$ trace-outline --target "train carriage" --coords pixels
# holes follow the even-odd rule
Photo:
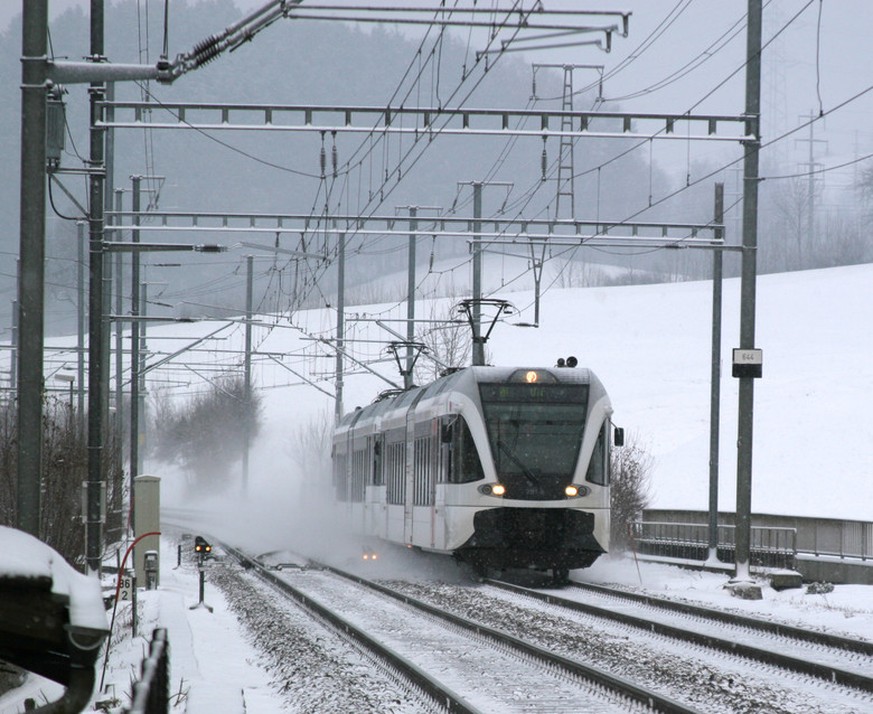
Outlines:
[[[564,579],[569,569],[587,567],[608,548],[610,511],[609,478],[612,409],[604,387],[592,371],[580,368],[531,368],[471,367],[460,369],[426,386],[409,389],[343,416],[335,430],[333,444],[333,483],[336,499],[344,504],[351,526],[363,536],[452,555],[482,572],[516,568],[551,570],[557,579]]]

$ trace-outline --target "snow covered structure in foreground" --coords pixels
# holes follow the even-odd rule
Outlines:
[[[94,665],[108,630],[99,582],[96,577],[85,576],[73,569],[56,551],[32,536],[14,529],[0,526],[0,659],[57,682],[66,687],[63,697],[51,711],[81,711],[90,698],[95,678]]]

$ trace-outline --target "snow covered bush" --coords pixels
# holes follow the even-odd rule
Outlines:
[[[637,434],[629,434],[623,446],[613,448],[611,455],[612,478],[611,483],[611,519],[610,550],[615,552],[627,550],[630,542],[630,528],[632,523],[640,518],[643,510],[648,505],[650,498],[650,481],[652,458],[640,444]]]

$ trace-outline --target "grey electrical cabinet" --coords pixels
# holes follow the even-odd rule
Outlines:
[[[141,475],[134,479],[134,528],[137,538],[146,533],[160,532],[160,478],[152,475]],[[149,570],[154,572],[153,586],[157,587],[160,583],[160,545],[158,536],[148,536],[138,543],[135,552],[134,568],[138,578],[142,578],[146,571],[145,557],[147,553],[153,553],[152,558],[157,560],[149,563]],[[145,585],[145,580],[141,579],[139,585]]]

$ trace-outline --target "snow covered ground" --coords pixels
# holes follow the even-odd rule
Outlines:
[[[176,568],[176,539],[172,534],[163,540],[161,586],[157,591],[140,591],[139,637],[131,638],[130,604],[125,603],[119,607],[103,692],[95,692],[94,701],[124,703],[147,646],[147,639],[155,627],[167,627],[171,650],[171,683],[173,711],[201,714],[267,714],[308,711],[294,707],[282,690],[302,686],[301,681],[288,681],[266,652],[259,650],[241,624],[228,599],[207,571],[204,601],[214,609],[191,608],[199,602],[198,575],[189,554],[184,554],[182,567]],[[663,597],[672,597],[816,629],[873,640],[873,586],[837,586],[830,594],[812,595],[800,590],[777,592],[765,586],[763,601],[748,601],[732,598],[724,588],[725,576],[648,563],[635,564],[631,558],[603,558],[590,569],[573,573],[577,580],[598,583],[614,583]],[[30,683],[28,696],[58,696],[57,685]],[[23,712],[19,699],[9,695],[0,699],[0,714]],[[408,560],[404,565],[406,578],[432,577],[432,571],[410,569]],[[395,711],[411,711],[400,705]],[[337,650],[336,660],[344,655]]]
[[[873,519],[873,423],[868,402],[873,390],[873,321],[873,265],[758,277],[757,345],[764,350],[764,377],[756,383],[753,510],[757,512],[867,520]],[[630,430],[653,457],[652,507],[705,509],[707,504],[711,284],[689,283],[578,290],[551,290],[544,295],[539,329],[498,324],[487,347],[493,364],[546,365],[571,354],[598,373],[612,395],[616,422]],[[161,589],[142,595],[141,633],[149,634],[154,626],[168,626],[172,652],[172,688],[188,694],[179,698],[178,711],[215,712],[252,712],[292,711],[278,691],[281,685],[264,669],[262,656],[248,641],[219,590],[207,586],[207,600],[215,612],[188,608],[197,601],[197,573],[188,567],[175,570],[175,545],[164,540]],[[313,419],[332,418],[332,400],[308,386],[287,386],[300,380],[275,362],[257,366],[256,379],[265,399],[265,424],[252,457],[250,488],[199,500],[206,520],[222,529],[221,536],[262,552],[326,540],[323,515],[301,500],[308,480],[300,473],[292,432]],[[574,577],[592,582],[613,583],[873,640],[873,587],[838,585],[831,594],[811,595],[799,590],[777,592],[765,586],[762,602],[735,600],[724,590],[725,576],[607,557]],[[733,511],[736,464],[737,382],[730,377],[730,348],[738,345],[739,282],[731,279],[725,283],[719,508]],[[312,334],[330,334],[336,314],[327,308],[296,315],[294,329],[286,322],[254,331],[258,351],[297,353],[305,343],[300,327]],[[143,639],[118,638],[129,623],[121,614],[106,679],[119,697],[126,691],[146,648]],[[149,328],[149,348],[171,352],[178,349],[183,328],[192,338],[213,331],[215,322]],[[161,475],[164,505],[192,507],[182,474],[154,461],[145,470]],[[345,409],[369,402],[386,384],[368,373],[347,378]],[[350,335],[360,339],[386,338],[372,322],[349,321]],[[357,317],[405,317],[405,306],[360,308]],[[501,294],[521,309],[520,320],[531,321],[532,293]],[[324,359],[287,357],[284,364],[296,369],[309,364],[327,372]],[[220,349],[242,345],[241,329],[230,326]],[[361,342],[350,347],[358,358],[376,355],[380,349]],[[8,696],[0,701],[0,714],[22,710]],[[390,360],[377,367],[390,379],[398,380]]]

